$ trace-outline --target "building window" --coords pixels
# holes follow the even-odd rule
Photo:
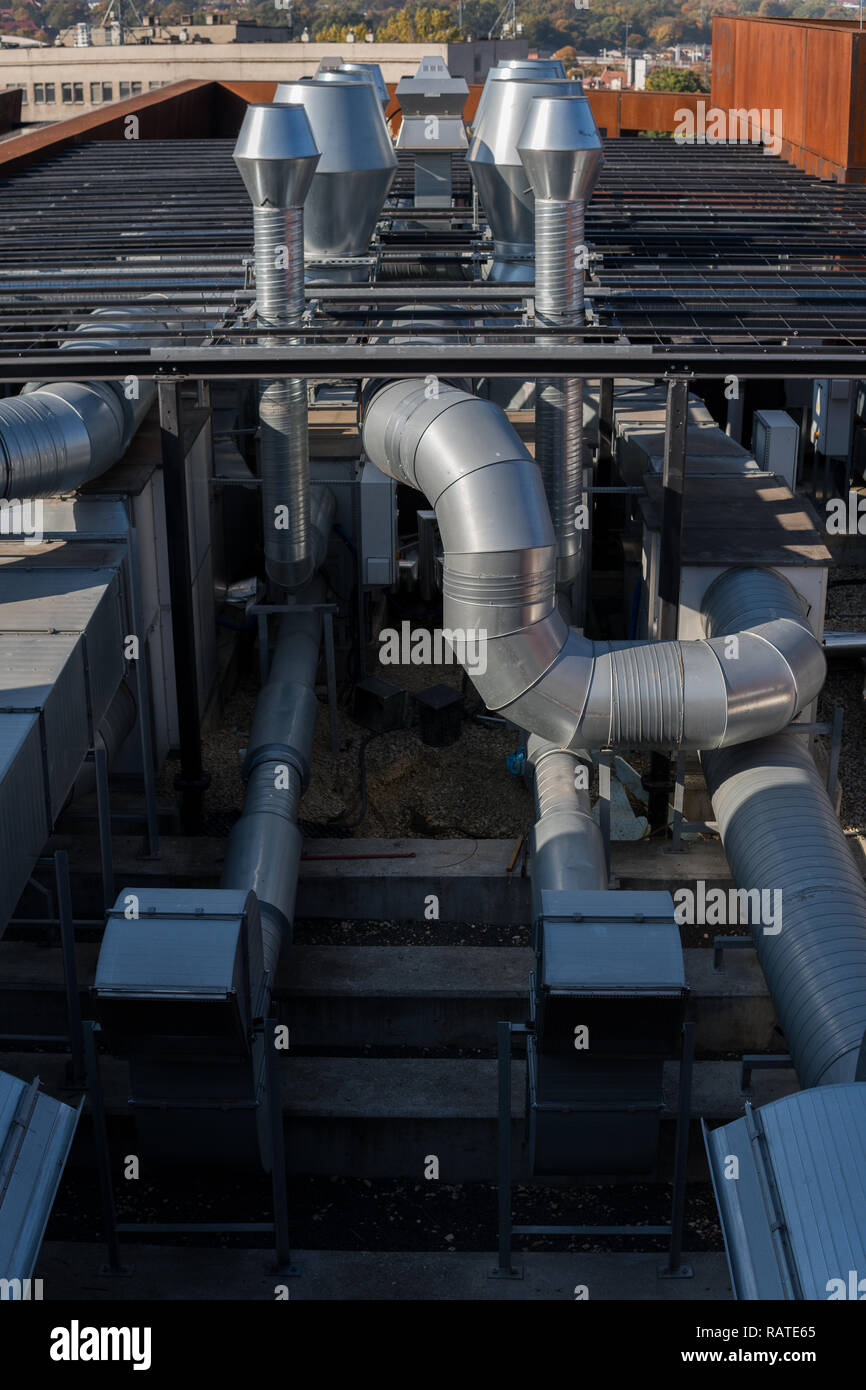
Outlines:
[[[113,84],[109,82],[102,82],[102,102],[109,102],[113,101]]]
[[[75,103],[84,103],[84,88],[83,83],[73,83],[73,99]]]
[[[52,104],[56,103],[56,91],[55,84],[51,83],[45,83],[45,100],[46,104]]]
[[[61,99],[64,104],[72,103],[73,99],[71,83],[63,83],[61,86]]]
[[[97,82],[90,82],[90,102],[94,104],[101,102],[101,83]]]
[[[162,84],[159,82],[148,82],[148,90],[150,91],[155,90],[160,88]]]
[[[119,84],[119,96],[121,100],[130,97],[130,83],[121,81]]]
[[[44,84],[40,83],[34,83],[34,103],[44,103],[45,99],[45,93]]]
[[[132,82],[131,87],[131,93],[133,96],[141,94],[142,90],[142,82]]]

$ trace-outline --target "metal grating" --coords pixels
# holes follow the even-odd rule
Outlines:
[[[607,371],[607,362],[677,364],[739,361],[745,375],[793,364],[798,355],[814,374],[815,358],[827,357],[827,372],[846,364],[859,376],[866,347],[866,188],[823,183],[752,146],[681,146],[668,139],[607,140],[602,178],[587,211],[587,238],[595,254],[586,289],[593,316],[578,347],[556,347],[562,359]],[[247,196],[232,161],[231,140],[82,143],[12,176],[0,185],[0,378],[83,375],[86,365],[186,371],[197,375],[259,375],[266,359],[249,341],[248,311],[253,299],[243,264],[251,256],[252,222]],[[365,301],[367,327],[379,318],[386,280],[396,278],[414,314],[442,315],[441,304],[430,304],[431,279],[449,265],[455,281],[471,276],[490,247],[466,216],[464,226],[423,234],[400,228],[407,211],[397,206],[409,168],[398,176],[375,251],[381,288]],[[295,359],[353,376],[395,356],[393,347],[365,342],[363,313],[352,321],[361,329],[360,342],[346,344],[346,291],[309,290],[325,314],[302,330],[299,345],[272,349],[287,372]],[[171,308],[155,306],[153,317],[173,320],[173,342],[154,342],[149,352],[57,351],[61,342],[100,304],[138,302],[149,292],[168,296]],[[524,364],[532,327],[493,318],[497,307],[519,308],[513,288],[487,285],[476,289],[486,305],[483,345],[461,345],[481,371]],[[457,156],[457,189],[466,194],[466,166]],[[472,292],[455,284],[455,299]]]

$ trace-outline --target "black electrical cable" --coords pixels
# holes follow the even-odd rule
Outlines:
[[[329,819],[327,823],[330,826],[343,826],[350,830],[355,829],[365,819],[367,807],[366,750],[370,743],[386,731],[380,730],[369,734],[362,740],[358,750],[359,782],[359,791],[351,806]],[[360,813],[354,820],[350,819],[360,804]]]

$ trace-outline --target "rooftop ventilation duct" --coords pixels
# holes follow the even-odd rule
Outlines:
[[[318,705],[314,687],[321,643],[323,582],[315,578],[282,618],[269,674],[257,700],[243,771],[246,782],[243,810],[229,837],[220,887],[212,890],[125,888],[108,916],[92,990],[97,1011],[113,1051],[129,1057],[138,1135],[149,1150],[192,1161],[248,1159],[257,1128],[262,1160],[267,1167],[267,1145],[262,1141],[261,1080],[264,1059],[253,1021],[265,1015],[282,946],[290,940],[303,835],[297,823],[299,803],[308,779]],[[334,496],[327,488],[312,489],[312,562],[317,569],[324,560],[334,513]],[[138,917],[129,917],[130,900],[138,904]],[[218,1107],[202,1104],[218,1095]]]
[[[264,105],[248,107],[233,155],[253,204],[258,326],[283,329],[300,325],[304,311],[303,204],[320,158],[306,115],[302,107]],[[264,550],[267,573],[273,581],[292,591],[304,584],[313,572],[309,485],[309,463],[306,383],[302,378],[261,381],[259,393]],[[267,345],[278,345],[286,340],[264,334],[260,340]]]
[[[729,639],[614,644],[589,642],[567,626],[555,604],[556,544],[539,469],[499,407],[442,382],[437,398],[428,398],[423,382],[407,380],[388,382],[369,394],[363,428],[364,449],[379,470],[421,491],[435,508],[444,550],[444,629],[485,639],[486,669],[468,671],[486,706],[561,748],[610,747],[703,749],[728,746],[782,730],[821,690],[826,668],[821,642],[811,633],[798,596],[785,579],[771,571],[750,571],[751,607],[738,624],[737,660],[729,659]],[[719,604],[741,594],[742,571],[730,570],[717,578],[709,592]]]
[[[558,60],[527,59],[502,60],[493,68],[489,70],[476,111],[473,127],[476,131],[484,109],[486,98],[490,90],[491,82],[507,81],[515,79],[534,79],[538,80],[565,79],[567,75],[563,64]]]
[[[583,97],[533,98],[517,149],[535,196],[535,324],[564,328],[580,326],[584,319],[584,209],[602,167],[602,144],[587,98]],[[539,380],[536,393],[536,457],[542,472],[557,539],[557,585],[571,591],[571,613],[578,626],[583,626],[588,584],[590,534],[588,525],[580,526],[578,508],[585,503],[583,464],[583,381],[577,377]]]
[[[414,77],[401,78],[396,94],[402,111],[402,122],[396,143],[397,149],[411,151],[415,160],[414,201],[416,207],[451,207],[453,198],[451,153],[467,150],[468,142],[462,115],[469,89],[464,79],[451,77],[443,61],[435,56],[423,59]]]
[[[494,237],[494,261],[488,278],[497,282],[533,281],[534,273],[534,195],[517,148],[533,99],[537,97],[583,97],[583,87],[579,81],[550,78],[539,79],[516,76],[508,69],[491,69],[476,118],[473,137],[467,156],[467,164]]]
[[[304,247],[307,258],[359,257],[366,255],[385,199],[398,166],[374,87],[362,79],[354,80],[352,74],[332,74],[311,81],[282,83],[277,87],[275,102],[301,106],[306,110],[314,140],[322,155],[305,202]]]
[[[500,60],[495,67],[500,70],[506,70],[517,76],[527,76],[559,78],[567,78],[566,68],[560,59],[550,59],[515,58]]]
[[[156,385],[143,379],[136,382],[137,394],[131,395],[123,381],[112,381],[70,381],[26,386],[20,395],[0,400],[0,498],[15,499],[42,497],[73,490],[107,471],[121,458],[156,397]],[[149,348],[153,332],[169,334],[167,323],[148,321],[148,337],[139,341],[134,336],[148,310],[143,306],[97,309],[62,346],[68,349],[85,347],[78,335],[99,335],[96,341],[85,345],[95,350]]]
[[[800,1083],[806,1087],[853,1081],[866,1026],[866,887],[806,742],[789,733],[720,752],[702,753],[702,766],[734,882],[747,893],[770,894],[769,903],[781,906],[781,930],[768,930],[750,906],[749,919],[758,955]]]
[[[368,75],[375,88],[384,112],[390,101],[390,96],[379,64],[374,63],[346,62],[340,64],[339,71],[345,73],[358,74],[362,76]]]

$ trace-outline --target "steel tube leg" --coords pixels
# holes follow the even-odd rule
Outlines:
[[[512,1233],[512,1173],[511,1150],[511,1099],[512,1085],[511,1072],[512,1058],[511,1054],[512,1042],[511,1024],[506,1021],[499,1021],[497,1030],[498,1080],[498,1266],[491,1271],[491,1277],[506,1278],[522,1278],[522,1270],[512,1265],[511,1239]]]
[[[120,1248],[117,1233],[116,1213],[107,1133],[101,1086],[96,1040],[99,1025],[89,1020],[84,1027],[84,1039],[87,1067],[88,1084],[97,1168],[103,1215],[104,1235],[108,1253],[108,1264],[99,1272],[117,1275],[128,1275],[133,1271],[121,1263]]]
[[[667,1264],[658,1268],[659,1277],[678,1278],[692,1277],[692,1267],[682,1262],[682,1245],[685,1210],[686,1183],[694,1048],[694,1022],[686,1022],[683,1026],[682,1052],[679,1075],[679,1099],[676,1135],[676,1148],[672,1203],[670,1248]]]
[[[276,1019],[270,1018],[264,1021],[264,1043],[266,1051],[266,1083],[271,1152],[271,1175],[273,1196],[275,1245],[277,1264],[283,1274],[298,1274],[292,1263],[289,1233],[285,1154],[280,1089],[275,1043]]]
[[[72,1061],[71,1066],[73,1084],[78,1085],[86,1081],[86,1069],[80,1001],[75,953],[74,928],[67,853],[64,849],[55,852],[55,871],[66,999],[69,1035]]]
[[[104,905],[106,912],[113,904],[115,899],[113,865],[111,817],[107,754],[101,737],[97,735],[94,745],[94,757],[96,773],[98,824]]]

